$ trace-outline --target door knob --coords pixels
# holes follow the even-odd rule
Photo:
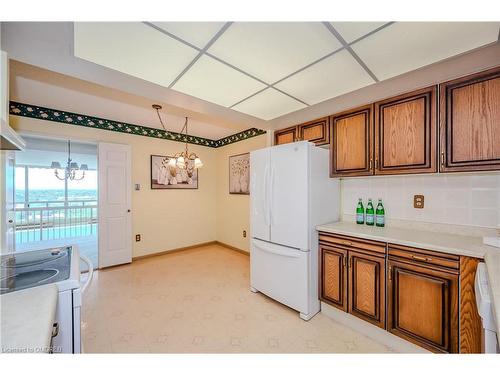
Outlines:
[[[129,213],[132,211],[129,209],[126,211]]]
[[[11,219],[7,221],[9,222],[7,223],[13,223],[13,220]]]

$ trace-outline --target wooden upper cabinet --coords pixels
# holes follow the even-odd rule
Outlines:
[[[298,127],[295,126],[291,127],[275,131],[274,136],[275,134],[275,140],[274,144],[277,145],[295,142],[297,139],[297,128]]]
[[[391,98],[375,103],[374,108],[375,118],[374,122],[375,130],[375,174],[400,174],[437,172],[436,152],[437,144],[437,124],[436,98],[437,86],[427,88]]]
[[[320,145],[324,145],[329,143],[329,117],[323,118],[308,122],[297,126],[298,130],[298,140],[306,140],[314,143],[319,146]]]
[[[440,84],[440,129],[441,159],[440,172],[495,170],[500,170],[500,67]]]
[[[330,165],[330,177],[371,175],[373,172],[373,106],[369,105],[335,115],[330,118],[331,129],[330,140],[330,152],[331,156]]]
[[[328,246],[320,245],[320,299],[344,311],[347,311],[347,271],[346,267],[347,259],[347,250],[345,250]]]
[[[275,145],[288,143],[305,140],[312,142],[319,146],[322,145],[329,144],[329,117],[325,117],[298,125],[275,131]]]
[[[378,326],[385,329],[385,256],[374,256],[363,252],[349,251],[349,313]]]

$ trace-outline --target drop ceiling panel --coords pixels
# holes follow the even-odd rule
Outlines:
[[[269,120],[300,109],[305,108],[305,105],[272,88],[268,88],[260,93],[240,103],[232,108],[236,110],[265,120]]]
[[[353,49],[379,79],[387,79],[398,75],[450,57],[487,44],[497,41],[500,23],[496,22],[406,22],[402,23],[395,23],[352,45]]]
[[[310,104],[315,104],[320,102],[360,88],[374,83],[374,81],[350,54],[346,49],[336,53],[330,57],[279,83],[276,87]]]
[[[268,83],[274,82],[288,75],[327,54],[339,48],[341,44],[327,29],[322,23],[286,22],[253,22],[233,23],[218,40],[209,48],[208,52],[257,77]]]
[[[197,51],[163,34],[144,24],[136,22],[79,22],[74,24],[74,52],[75,56],[142,79],[167,87],[197,54]]]
[[[369,33],[385,24],[387,22],[331,22],[332,26],[338,31],[347,43],[350,43],[355,40]]]
[[[152,22],[157,26],[186,41],[202,49],[223,26],[225,22]]]
[[[179,80],[173,87],[173,89],[222,106],[228,107],[242,99],[264,88],[265,85],[212,58],[208,56],[202,56]]]

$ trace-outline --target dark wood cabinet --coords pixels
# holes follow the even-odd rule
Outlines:
[[[329,144],[329,117],[323,118],[308,122],[297,126],[298,138],[300,140],[306,140],[314,143],[319,146],[322,145]]]
[[[349,313],[380,327],[385,328],[385,262],[385,255],[380,256],[358,251],[349,251]]]
[[[440,172],[473,171],[500,170],[500,67],[440,84],[440,137],[441,153]]]
[[[347,261],[347,251],[342,249],[337,249],[330,246],[320,245],[320,299],[331,304],[344,311],[347,311],[347,271],[346,267]]]
[[[482,327],[475,300],[474,281],[479,259],[349,236],[319,232],[319,293],[321,301],[357,317],[424,348],[436,353],[480,353],[482,349]]]
[[[459,256],[438,253],[422,250],[389,245],[388,272],[388,303],[387,330],[392,333],[427,349],[434,352],[458,353],[459,317],[458,297],[459,293]]]
[[[331,116],[330,121],[331,126],[330,143],[330,177],[355,176],[373,175],[373,105],[368,105]]]
[[[378,242],[351,238],[343,236],[320,234],[320,297],[322,301],[385,329],[385,262],[386,250],[385,245]]]
[[[274,144],[277,145],[295,142],[297,139],[297,128],[298,127],[295,126],[291,127],[275,131],[274,136],[275,136],[275,140]]]
[[[329,117],[325,117],[297,125],[275,131],[275,145],[283,144],[298,141],[306,140],[314,143],[318,146],[329,144],[329,135],[330,131],[329,126]]]
[[[437,124],[436,98],[437,86],[426,88],[380,101],[374,104],[375,149],[375,174],[380,175],[394,174],[427,173],[437,172]]]

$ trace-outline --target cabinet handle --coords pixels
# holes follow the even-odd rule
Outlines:
[[[416,260],[424,261],[429,262],[427,261],[432,261],[432,258],[426,257],[422,257],[414,255],[411,255],[412,258]]]
[[[352,246],[352,242],[346,241],[342,241],[343,244],[348,246]]]
[[[392,266],[389,266],[389,276],[388,274],[389,278],[389,282],[392,282]]]
[[[59,332],[59,325],[58,323],[54,323],[53,326],[51,336],[53,338],[57,336]]]
[[[369,170],[373,169],[372,168],[373,160],[374,159],[370,158],[369,163]]]
[[[441,165],[444,166],[444,151],[442,151],[441,154]]]
[[[377,169],[378,171],[379,167],[379,161],[377,158],[375,161],[375,169]]]
[[[345,255],[342,260],[343,267],[345,268],[346,266],[346,261],[347,263]]]
[[[351,258],[353,257],[349,258],[349,267],[352,268],[353,262],[353,258]]]

